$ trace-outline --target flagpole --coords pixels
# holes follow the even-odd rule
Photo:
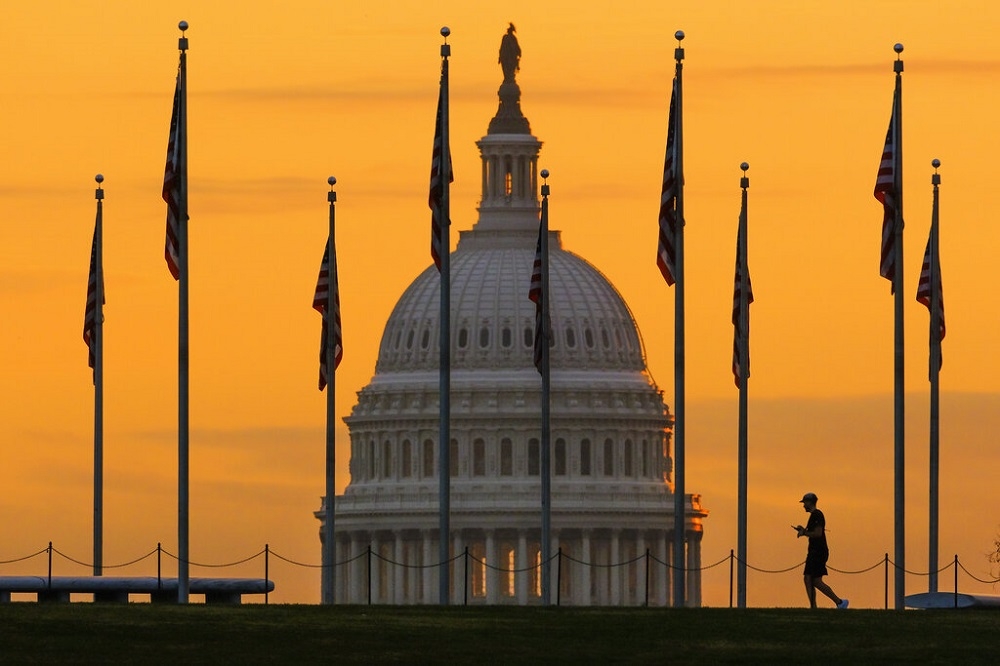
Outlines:
[[[439,558],[440,564],[439,591],[439,605],[448,605],[450,598],[450,467],[450,234],[450,197],[451,163],[449,133],[448,91],[450,46],[446,41],[450,33],[450,28],[442,27],[440,34],[446,39],[439,49],[442,60],[441,81],[441,124],[438,129],[441,137],[441,197],[439,218],[440,222],[440,275],[441,279],[439,337],[440,348],[439,373],[440,412],[439,441]]]
[[[178,26],[182,33],[178,43],[180,54],[179,76],[180,94],[177,135],[179,144],[179,214],[178,225],[179,283],[178,416],[178,604],[188,604],[189,592],[189,343],[188,257],[187,116],[186,55],[188,41],[184,33],[188,27],[187,21],[181,21]]]
[[[103,206],[104,192],[101,185],[104,179],[103,175],[98,174],[94,177],[99,187],[95,190],[96,208],[96,218],[94,244],[96,282],[95,287],[95,316],[93,324],[95,406],[94,429],[94,465],[93,568],[94,576],[101,576],[103,572],[103,384],[103,310],[104,296],[103,273]]]
[[[542,383],[541,412],[542,422],[540,460],[541,488],[541,582],[542,604],[551,605],[551,482],[550,449],[551,433],[550,410],[550,312],[549,301],[548,200],[550,188],[546,181],[550,172],[544,168],[540,173],[543,179],[540,223],[541,265],[541,282],[542,326],[543,343],[541,347],[541,379]]]
[[[938,584],[939,494],[939,378],[941,363],[941,328],[942,306],[941,300],[939,240],[939,187],[941,180],[937,170],[940,165],[939,159],[934,159],[931,164],[935,170],[931,180],[933,187],[933,200],[930,239],[930,269],[929,273],[930,325],[930,414],[929,433],[930,437],[929,486],[929,523],[928,592],[937,592]]]
[[[903,45],[898,43],[893,46],[898,58],[894,63],[895,80],[894,139],[894,190],[896,197],[894,233],[894,349],[894,452],[895,520],[894,527],[895,555],[895,609],[905,610],[905,398],[904,371],[905,366],[904,345],[903,270],[903,247],[902,106],[902,82],[903,62],[899,56],[903,50]]]
[[[749,179],[745,174],[749,167],[748,162],[742,162],[740,167],[744,174],[740,181],[742,191],[741,214],[739,219],[738,242],[738,264],[740,272],[739,325],[739,338],[738,347],[740,375],[739,380],[738,469],[738,556],[737,579],[737,608],[746,608],[747,560],[748,445],[748,391],[749,369],[749,303],[748,242],[748,195]]]
[[[322,600],[323,604],[333,604],[335,600],[335,577],[336,553],[334,523],[335,519],[335,498],[336,444],[335,421],[336,417],[335,398],[336,347],[338,343],[337,336],[333,334],[338,314],[335,301],[337,297],[338,281],[336,262],[335,235],[335,205],[337,197],[333,188],[337,181],[333,175],[328,180],[329,223],[327,251],[328,261],[328,280],[326,310],[323,323],[326,328],[324,358],[326,369],[327,386],[326,405],[326,451],[325,488],[326,498],[323,549],[323,583]]]
[[[678,45],[675,49],[676,110],[675,143],[676,148],[675,163],[676,193],[675,262],[675,351],[674,355],[675,373],[674,426],[674,482],[673,599],[674,607],[682,607],[685,603],[685,584],[686,572],[685,549],[686,509],[685,478],[685,367],[683,237],[684,218],[683,207],[683,187],[682,76],[684,49]],[[684,38],[684,32],[679,30],[674,33],[679,45]]]

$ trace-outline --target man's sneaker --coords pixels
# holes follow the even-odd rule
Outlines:
[[[849,600],[847,598],[843,598],[839,604],[837,606],[838,609],[847,609],[849,604]]]

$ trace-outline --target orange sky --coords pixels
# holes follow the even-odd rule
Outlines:
[[[1000,244],[993,157],[999,154],[1000,59],[994,46],[1000,6],[983,2],[701,3],[633,2],[612,13],[607,3],[331,3],[321,1],[218,3],[62,2],[7,7],[0,100],[0,211],[0,294],[4,372],[0,376],[1,562],[32,553],[51,542],[83,562],[91,558],[93,390],[81,333],[94,212],[94,173],[105,175],[105,564],[123,563],[162,545],[176,553],[177,289],[162,258],[166,208],[160,197],[180,19],[189,21],[191,353],[191,558],[198,563],[232,562],[269,547],[297,562],[319,564],[318,523],[312,516],[323,490],[325,396],[315,389],[320,316],[309,307],[327,231],[326,176],[338,176],[337,221],[345,354],[337,376],[338,414],[346,416],[373,372],[381,330],[402,289],[430,263],[427,187],[442,24],[452,29],[452,218],[458,231],[475,223],[480,169],[476,146],[497,106],[499,39],[513,20],[522,48],[522,107],[543,147],[539,166],[551,170],[551,221],[569,248],[598,266],[627,299],[643,334],[651,374],[673,403],[673,296],[655,267],[656,221],[676,29],[684,29],[687,325],[687,486],[709,510],[702,559],[712,565],[736,547],[736,393],[730,372],[732,280],[741,160],[750,162],[749,255],[755,295],[751,325],[749,559],[759,569],[786,569],[805,557],[788,524],[803,519],[797,499],[808,489],[817,493],[828,520],[834,568],[863,570],[893,551],[892,298],[877,270],[881,208],[871,194],[891,109],[893,43],[904,42],[904,124],[907,440],[907,569],[927,571],[927,310],[912,300],[930,218],[930,159],[941,159],[942,257],[948,330],[941,383],[941,558],[958,554],[972,574],[991,577],[985,555],[997,534],[995,434],[1000,428],[1000,380],[995,366],[996,292],[990,279]],[[318,602],[319,573],[271,560],[276,602]],[[750,572],[750,605],[802,605],[798,569],[778,577]],[[831,575],[829,582],[855,606],[882,606],[882,569],[862,576]],[[728,565],[704,572],[705,604],[728,604]],[[0,566],[0,575],[42,572],[44,560]],[[339,429],[339,485],[347,484],[348,437]],[[221,575],[263,575],[260,560]],[[56,559],[56,574],[88,574],[87,569]],[[927,589],[923,577],[909,576],[908,593]]]

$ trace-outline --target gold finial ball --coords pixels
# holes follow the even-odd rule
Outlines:
[[[931,164],[934,169],[938,169],[939,168],[941,163],[939,159],[936,158],[932,160]]]
[[[441,28],[440,33],[443,37],[447,38],[450,34],[450,30],[451,29],[446,26],[445,26]]]
[[[893,48],[896,53],[899,54],[905,49],[901,43],[896,43]]]
[[[331,187],[335,185],[337,181],[337,179],[333,176],[329,176],[328,179],[328,183]]]
[[[183,20],[179,22],[178,27],[182,32],[187,30],[189,26],[187,21]]]
[[[97,174],[95,177],[95,181],[99,184],[103,183],[104,177],[102,174]]]
[[[675,32],[675,37],[678,41],[682,41],[684,39],[685,35],[684,31],[680,30],[679,30]]]
[[[547,179],[549,176],[549,172],[547,169],[543,169],[540,174],[543,179]]]
[[[745,161],[740,164],[740,166],[741,170],[745,172],[749,169],[749,164]]]

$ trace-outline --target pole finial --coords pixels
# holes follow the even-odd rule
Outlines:
[[[187,21],[181,20],[178,24],[178,28],[181,30],[182,34],[178,42],[178,46],[179,50],[184,51],[188,50],[188,41],[185,32],[188,29],[189,25]]]
[[[681,30],[677,30],[675,33],[675,37],[678,41],[678,45],[675,49],[675,59],[679,65],[680,61],[682,61],[684,57],[684,50],[681,43],[685,36],[685,33]]]
[[[547,197],[550,193],[549,186],[546,181],[550,174],[548,169],[542,169],[540,173],[543,180],[543,183],[541,189],[541,193],[543,197]]]
[[[746,172],[749,168],[749,164],[745,161],[740,164],[740,169],[744,172]]]
[[[450,35],[450,28],[445,26],[440,29],[440,33],[445,41],[440,48],[440,53],[442,58],[446,58],[450,56],[450,46],[447,42],[447,39]]]
[[[685,34],[683,30],[677,30],[674,35],[678,42],[679,43],[685,38]]]
[[[327,181],[331,188],[335,185],[336,185],[337,181],[336,177],[335,177],[331,175],[331,176],[328,177]]]
[[[932,167],[936,170],[935,171],[939,168],[941,163],[939,159],[935,158],[933,158],[931,163]]]
[[[940,159],[934,158],[931,163],[931,164],[934,169],[934,173],[932,175],[932,183],[935,187],[941,183],[941,177],[937,171],[941,164]]]
[[[893,48],[893,49],[897,55],[897,58],[903,52],[904,48],[903,44],[899,43],[896,43]]]
[[[104,177],[102,174],[98,173],[95,177],[95,181],[97,182],[99,186],[104,181]],[[934,161],[937,162],[937,160]]]
[[[543,179],[547,179],[549,176],[549,172],[546,168],[541,170],[540,174]]]
[[[740,164],[740,168],[743,172],[743,176],[741,177],[740,184],[741,188],[745,189],[749,187],[749,179],[746,175],[746,173],[749,168],[749,163],[745,161]]]
[[[328,193],[328,200],[331,204],[331,211],[332,209],[332,204],[336,202],[336,193],[333,188],[338,180],[332,175],[328,177],[327,181],[330,187],[330,191]]]
[[[98,185],[95,191],[95,199],[100,200],[104,199],[104,193],[101,184],[103,183],[104,177],[102,174],[98,174],[95,176],[95,180]]]

